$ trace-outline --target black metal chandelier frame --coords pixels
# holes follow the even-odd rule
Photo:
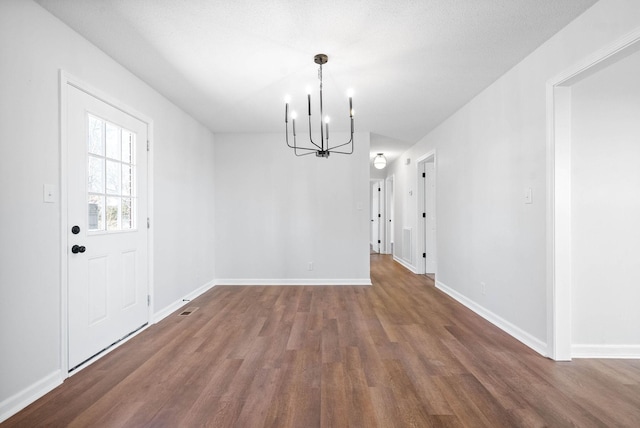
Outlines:
[[[302,146],[298,145],[296,137],[295,115],[292,114],[292,123],[293,145],[289,142],[289,131],[288,127],[289,121],[289,103],[285,102],[285,133],[287,146],[293,149],[296,156],[303,156],[315,153],[317,157],[328,158],[331,153],[342,154],[353,154],[353,137],[354,131],[353,106],[352,97],[349,96],[350,137],[348,142],[331,147],[329,145],[329,119],[325,117],[324,130],[323,127],[323,89],[322,66],[328,62],[328,56],[324,54],[318,54],[314,56],[314,63],[319,64],[318,77],[320,82],[319,86],[320,106],[320,145],[313,141],[312,132],[311,105],[311,94],[307,94],[309,133],[309,141],[312,146]],[[335,150],[346,146],[350,147],[340,150]]]

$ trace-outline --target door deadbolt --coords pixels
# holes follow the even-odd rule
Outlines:
[[[71,228],[71,232],[75,235],[77,235],[80,231],[80,227],[76,225],[75,225]]]

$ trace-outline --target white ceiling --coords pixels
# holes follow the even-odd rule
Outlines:
[[[390,162],[595,2],[589,0],[181,0],[35,0],[41,5],[187,112],[216,133],[255,132],[284,132],[284,95],[292,96],[292,107],[302,113],[306,110],[306,87],[313,87],[312,100],[316,109],[318,82],[314,54],[326,53],[330,61],[323,67],[325,112],[330,114],[334,131],[348,130],[347,89],[353,89],[356,130],[372,132],[372,152],[386,152]]]

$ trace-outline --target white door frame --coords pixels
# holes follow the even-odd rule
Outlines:
[[[417,233],[416,236],[421,238],[416,239],[417,258],[422,259],[422,253],[426,252],[425,233],[425,223],[422,219],[422,213],[424,212],[425,200],[425,187],[422,175],[424,171],[424,163],[433,162],[434,166],[434,179],[437,195],[437,176],[436,151],[432,150],[417,159],[416,164],[417,195],[416,228]],[[423,259],[419,264],[416,260],[414,264],[417,274],[425,274],[426,265]],[[437,255],[437,214],[435,221],[436,227],[436,236],[434,246]],[[437,198],[434,198],[434,211],[437,206]],[[437,260],[436,262],[436,273],[437,275]]]
[[[69,171],[68,158],[68,145],[67,114],[68,92],[69,86],[76,88],[125,113],[147,124],[148,152],[147,183],[148,201],[147,214],[149,218],[153,218],[153,158],[151,149],[153,140],[153,122],[151,118],[115,99],[111,96],[62,70],[60,70],[60,177],[60,229],[61,273],[60,330],[61,334],[60,355],[60,370],[65,378],[70,376],[69,369],[68,348],[69,344],[68,335],[68,260],[69,256],[68,239],[68,183],[67,176]],[[148,326],[151,321],[154,311],[153,268],[154,263],[153,250],[153,239],[154,233],[153,222],[148,229],[147,241],[148,265],[148,291],[150,298],[150,303],[148,307]],[[72,372],[74,374],[111,350],[126,342],[133,335],[99,355],[89,360]],[[143,332],[144,328],[135,333]]]
[[[571,283],[572,279],[571,266],[572,258],[571,243],[571,86],[640,49],[640,27],[624,37],[604,48],[599,50],[547,82],[546,88],[547,122],[547,265],[547,356],[555,360],[571,360],[571,324],[572,320],[571,307]]]

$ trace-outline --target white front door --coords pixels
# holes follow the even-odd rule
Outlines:
[[[68,368],[71,370],[148,323],[147,234],[147,124],[68,84],[67,112],[68,206],[68,345]]]

